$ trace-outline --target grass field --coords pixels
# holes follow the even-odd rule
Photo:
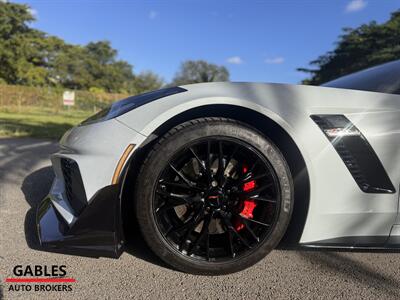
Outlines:
[[[50,108],[24,107],[17,109],[1,107],[0,110],[0,137],[19,137],[26,136],[56,139],[60,138],[66,130],[77,124],[93,114],[93,111],[61,110],[57,112]]]

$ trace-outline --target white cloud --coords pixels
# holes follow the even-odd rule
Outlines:
[[[28,11],[32,16],[36,18],[38,15],[38,11],[36,9],[30,8],[29,7]]]
[[[237,56],[232,56],[234,57],[229,57],[227,60],[228,63],[231,64],[241,64],[243,63],[243,59],[242,61],[241,57]]]
[[[345,11],[348,13],[355,12],[359,11],[363,9],[367,6],[367,2],[364,0],[351,0],[347,5]]]
[[[280,64],[284,63],[285,59],[283,57],[277,56],[279,57],[268,58],[264,60],[265,63],[270,64]]]
[[[152,10],[151,10],[148,15],[149,19],[152,20],[156,19],[159,15],[159,12]]]

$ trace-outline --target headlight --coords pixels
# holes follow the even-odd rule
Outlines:
[[[142,94],[136,96],[132,96],[125,99],[120,100],[116,102],[80,123],[80,126],[85,125],[91,124],[115,118],[136,108],[143,105],[158,99],[169,96],[175,94],[187,91],[186,89],[179,87],[172,87],[170,88],[166,88]]]

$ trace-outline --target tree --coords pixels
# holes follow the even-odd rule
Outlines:
[[[16,83],[27,84],[40,84],[44,83],[47,72],[43,65],[43,58],[42,53],[43,49],[46,45],[42,43],[43,41],[43,35],[40,31],[29,28],[28,23],[34,21],[34,18],[29,11],[29,7],[25,5],[19,4],[0,2],[0,78],[9,83],[18,84]]]
[[[128,62],[121,60],[117,60],[117,50],[113,49],[109,41],[100,41],[98,42],[92,42],[86,45],[84,48],[86,56],[83,61],[87,70],[92,78],[92,81],[89,87],[95,87],[102,88],[109,92],[117,91],[120,92],[124,90],[125,83],[133,80],[134,76],[132,71],[133,67]]]
[[[202,60],[189,60],[182,63],[179,70],[172,81],[171,85],[180,85],[194,83],[206,82],[225,81],[229,81],[229,73],[227,69],[223,66],[219,66]]]
[[[31,13],[29,12],[29,8],[27,5],[10,3],[0,1],[0,35],[1,39],[8,39],[12,38],[16,34],[26,33],[32,30],[28,27],[28,23],[35,20]]]
[[[55,85],[59,85],[71,89],[89,89],[90,87],[94,87],[94,80],[93,76],[89,71],[87,67],[87,54],[85,48],[83,47],[72,45],[65,45],[60,53],[55,57],[51,71],[51,77],[52,81]]]
[[[137,75],[133,74],[133,66],[127,62],[117,58],[118,52],[111,45],[109,41],[90,42],[84,46],[67,44],[62,39],[48,35],[44,32],[29,27],[29,23],[35,20],[28,7],[30,6],[0,1],[0,83],[40,86],[48,85],[87,90],[91,89],[112,92],[124,92],[137,93],[159,88],[163,84],[161,79],[156,74],[149,72]]]
[[[109,41],[100,41],[96,42],[89,42],[85,47],[87,51],[99,64],[103,65],[112,64],[116,59],[117,54],[117,50],[113,49]]]
[[[129,88],[128,89],[129,93],[134,94],[139,94],[159,89],[163,86],[164,83],[162,79],[156,74],[150,71],[145,71],[135,76],[131,83]]]
[[[386,22],[382,24],[378,24],[374,21],[354,29],[350,28],[344,28],[335,49],[319,57],[315,60],[310,62],[310,65],[317,67],[313,69],[303,68],[298,68],[299,71],[307,72],[311,74],[310,78],[303,81],[304,84],[318,85],[337,78],[357,71],[393,60],[400,59],[400,10],[391,14],[391,18]]]

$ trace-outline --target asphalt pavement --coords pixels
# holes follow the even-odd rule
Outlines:
[[[400,299],[400,253],[285,250],[275,250],[257,265],[239,273],[223,276],[197,276],[186,274],[170,269],[154,256],[144,243],[140,235],[135,236],[132,244],[119,259],[82,257],[45,252],[40,249],[36,235],[34,223],[36,206],[49,190],[53,176],[50,166],[49,155],[57,150],[57,143],[51,141],[27,138],[9,138],[0,140],[0,284],[3,290],[0,294],[0,298],[11,299],[17,298],[30,299],[56,298],[61,299],[126,299],[130,298],[147,299],[227,299],[282,298],[286,299],[345,298],[364,299],[369,298]],[[5,282],[5,278],[14,277],[13,268],[17,265],[40,265],[44,266],[65,265],[68,276],[77,279],[72,285],[72,291],[48,291],[44,292],[26,291],[9,291],[11,284]]]

